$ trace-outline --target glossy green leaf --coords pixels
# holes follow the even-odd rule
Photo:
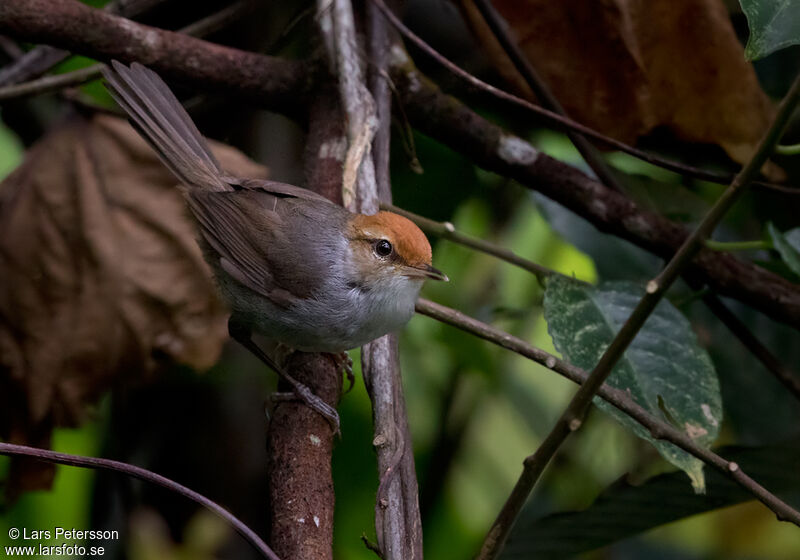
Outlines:
[[[701,445],[707,447],[716,439],[722,417],[721,396],[715,370],[708,354],[698,343],[691,326],[684,316],[667,301],[662,300],[614,369],[607,383],[628,392],[634,400],[652,414],[673,424]],[[557,276],[548,281],[544,303],[546,321],[555,346],[568,361],[588,371],[594,367],[622,325],[630,315],[645,291],[638,285],[628,282],[609,282],[596,287]],[[636,422],[610,405],[596,397],[595,404],[643,438],[653,443],[663,457],[688,474],[696,491],[703,492],[705,487],[702,462],[669,443],[652,439],[648,431]]]
[[[749,60],[759,59],[779,49],[795,44],[800,44],[800,0],[740,0],[741,7],[747,17],[750,33],[745,50],[745,57]]]
[[[708,475],[708,492],[704,495],[695,494],[687,488],[680,472],[656,476],[640,486],[634,486],[622,479],[609,487],[584,511],[558,513],[542,517],[525,509],[502,555],[503,560],[536,558],[551,560],[576,557],[581,553],[596,549],[667,523],[705,512],[751,500],[753,496],[728,477],[712,469]],[[796,507],[800,501],[800,440],[795,439],[784,444],[756,448],[740,447],[729,447],[719,450],[720,455],[735,462],[752,477]]]
[[[771,222],[767,224],[767,230],[774,247],[778,252],[784,262],[795,274],[800,275],[800,228],[796,228],[786,232],[781,233]]]

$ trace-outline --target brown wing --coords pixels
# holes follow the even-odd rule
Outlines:
[[[315,213],[308,210],[313,206],[338,214],[347,212],[315,193],[295,186],[265,181],[243,181],[240,189],[232,191],[188,191],[187,196],[191,210],[199,225],[201,235],[218,258],[220,267],[238,282],[280,306],[290,305],[294,300],[311,296],[320,279],[326,277],[329,264],[325,254],[315,255],[316,244],[304,242],[302,231],[312,228],[323,238],[330,237],[322,231],[324,227],[314,221]],[[288,269],[277,269],[296,257],[297,249],[304,251],[308,249],[307,258]]]

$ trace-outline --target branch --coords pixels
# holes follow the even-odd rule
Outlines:
[[[375,183],[375,170],[372,160],[369,156],[371,143],[377,126],[374,102],[366,86],[356,34],[356,29],[352,6],[349,0],[318,0],[317,12],[332,71],[337,80],[341,105],[344,113],[348,144],[343,167],[342,189],[344,206],[351,210],[356,207],[356,191],[361,196],[372,197],[366,201],[366,206],[377,206]]]
[[[584,218],[603,232],[613,234],[665,259],[673,255],[689,235],[685,228],[657,214],[643,210],[623,194],[612,191],[575,168],[541,153],[527,142],[485,119],[451,96],[445,94],[399,53],[395,58],[392,76],[406,114],[417,129],[468,158],[476,165],[512,179],[543,194]],[[752,263],[742,261],[727,253],[701,250],[685,273],[722,295],[737,299],[784,323],[800,329],[800,290],[797,285]]]
[[[714,294],[709,293],[703,296],[703,301],[714,314],[764,366],[794,397],[800,401],[800,377],[778,359],[734,313]]]
[[[310,87],[310,71],[305,64],[244,51],[207,42],[182,34],[142,25],[100,10],[93,9],[75,0],[26,0],[0,3],[0,31],[21,40],[46,43],[105,62],[114,59],[126,62],[139,61],[164,76],[217,91],[229,91],[233,88],[241,95],[257,102],[264,107],[295,114],[302,106],[303,97]]]
[[[614,367],[667,291],[698,252],[727,212],[746,190],[767,159],[775,144],[781,136],[800,97],[800,74],[798,74],[789,92],[783,100],[771,125],[760,142],[754,155],[719,198],[706,215],[700,224],[685,240],[680,248],[656,278],[647,283],[646,292],[603,354],[587,379],[580,387],[550,432],[535,453],[525,459],[523,472],[486,538],[478,559],[485,560],[496,558],[502,549],[514,523],[543,470],[572,432],[580,428],[594,396],[611,373]]]
[[[319,414],[300,403],[282,402],[275,407],[275,414],[269,429],[269,453],[271,458],[269,467],[270,511],[272,544],[286,560],[331,560],[333,556],[333,525],[335,502],[331,465],[334,436],[328,424]],[[315,94],[309,108],[304,170],[308,187],[337,203],[341,203],[342,162],[344,151],[342,116],[335,91],[324,83]],[[334,407],[341,398],[340,366],[322,354],[294,354],[289,365],[290,373]]]
[[[37,77],[45,73],[70,56],[71,52],[45,45],[40,45],[27,52],[10,64],[0,70],[0,86],[15,84]],[[164,0],[111,0],[103,9],[108,12],[128,18],[132,18],[145,12]]]
[[[42,94],[60,90],[67,87],[73,87],[78,86],[96,79],[100,77],[104,64],[95,64],[90,66],[66,73],[46,76],[38,79],[16,84],[0,87],[0,101],[5,101],[15,98]]]
[[[626,144],[592,129],[556,112],[550,111],[491,85],[470,74],[448,60],[410,30],[387,8],[382,0],[369,0],[375,4],[400,33],[438,63],[463,80],[470,86],[510,105],[536,115],[544,122],[556,129],[567,132],[572,131],[597,141],[606,146],[629,154],[653,165],[693,178],[721,184],[729,184],[733,179],[734,175],[713,172],[693,167],[676,161],[664,159]],[[754,186],[783,194],[800,195],[800,189],[778,184],[754,180]]]
[[[206,508],[221,517],[234,527],[244,538],[260,552],[262,556],[271,560],[281,560],[258,535],[240,520],[221,506],[204,496],[170,479],[141,467],[114,460],[61,453],[50,450],[0,442],[0,454],[9,456],[28,457],[51,463],[116,472],[159,486],[185,497]]]
[[[598,396],[639,423],[648,430],[653,438],[670,442],[695,457],[731,478],[777,515],[779,519],[786,519],[800,527],[800,513],[760,485],[741,470],[736,463],[730,462],[708,449],[698,445],[685,433],[678,430],[671,425],[653,416],[631,399],[627,393],[603,383],[596,392]],[[419,299],[416,308],[417,312],[467,332],[536,362],[545,367],[580,385],[587,381],[589,373],[516,337],[457,311],[424,299]]]
[[[74,87],[93,80],[99,78],[105,64],[95,64],[90,66],[66,73],[52,75],[22,83],[0,87],[0,101],[11,99],[22,96],[35,95],[59,90],[66,87]],[[217,31],[239,18],[252,7],[250,0],[240,0],[221,10],[197,21],[177,31],[187,35],[201,37]]]
[[[383,19],[368,15],[369,55],[372,62],[371,91],[367,89],[352,9],[349,0],[333,0],[332,6],[325,0],[320,0],[318,9],[321,31],[339,87],[339,95],[347,128],[347,151],[340,177],[345,205],[362,213],[371,214],[377,212],[379,199],[391,201],[389,169],[389,138],[391,119],[390,93],[385,80],[386,70],[387,32]],[[380,481],[376,494],[375,515],[376,534],[381,557],[386,560],[422,560],[422,536],[414,458],[403,395],[396,335],[387,335],[362,347],[362,368],[365,382],[373,407],[374,435],[373,444],[376,448]],[[377,127],[376,152],[370,158],[370,146]]]
[[[481,239],[464,234],[456,230],[454,225],[450,222],[438,222],[389,204],[381,207],[404,216],[411,220],[427,233],[435,235],[480,252],[490,255],[514,265],[535,275],[540,283],[548,276],[557,272],[520,256],[510,250]]]
[[[268,471],[270,526],[270,543],[285,560],[333,560],[334,493],[331,463],[334,435],[330,423],[300,400],[279,401],[275,406],[269,426],[267,446],[269,459]],[[341,396],[341,383],[340,366],[327,355],[294,352],[285,367],[290,374],[328,404],[335,407]]]

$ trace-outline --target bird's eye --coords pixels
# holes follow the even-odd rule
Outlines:
[[[388,240],[382,239],[376,242],[374,246],[374,251],[376,255],[383,258],[389,256],[393,252],[393,248],[391,243]]]

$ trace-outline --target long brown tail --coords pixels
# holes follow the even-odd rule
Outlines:
[[[219,164],[209,149],[206,142],[185,110],[169,88],[156,73],[138,63],[132,63],[130,68],[117,61],[112,61],[110,66],[103,70],[109,91],[120,106],[126,111],[140,135],[151,145],[168,168],[184,183],[191,188],[198,188],[210,190],[231,190],[225,181]]]

